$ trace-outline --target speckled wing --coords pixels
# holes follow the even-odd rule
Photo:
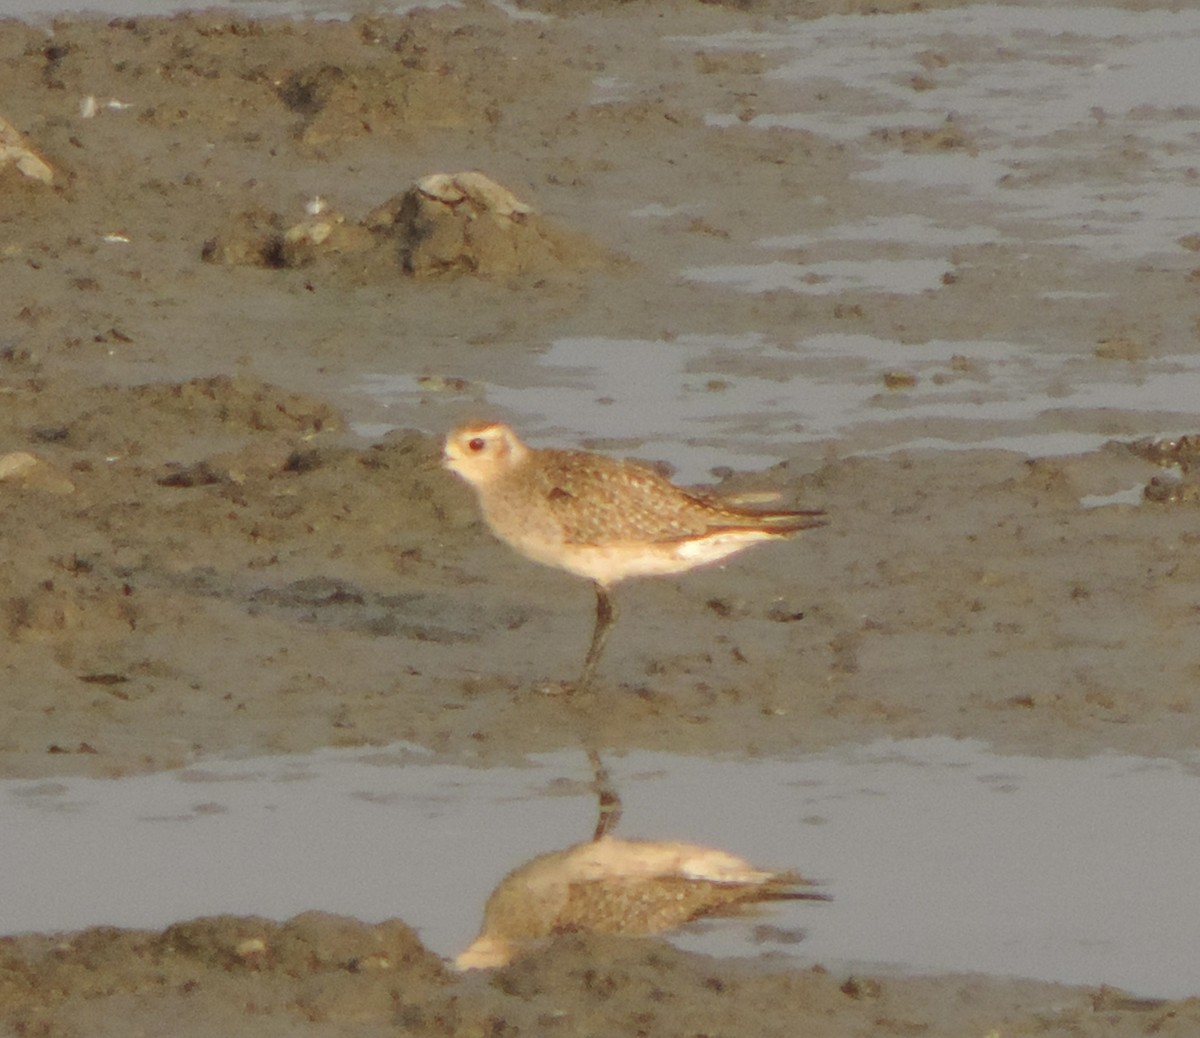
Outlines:
[[[827,900],[829,896],[804,888],[809,882],[793,873],[781,873],[763,884],[721,883],[677,876],[624,878],[616,877],[588,882],[582,881],[570,884],[568,899],[554,927],[554,933],[581,931],[612,934],[643,935],[668,931],[707,916],[730,915],[758,903],[783,900]]]
[[[571,451],[544,451],[536,468],[537,494],[562,529],[566,543],[591,545],[619,542],[671,543],[729,530],[760,529],[777,530],[781,535],[824,523],[812,517],[822,513],[756,512],[725,508],[681,490],[652,469],[636,463],[616,461],[603,456]]]

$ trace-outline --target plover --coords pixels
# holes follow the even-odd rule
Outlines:
[[[459,969],[483,969],[504,966],[538,939],[574,932],[635,936],[663,933],[710,914],[728,914],[757,903],[780,900],[829,900],[828,895],[810,889],[815,885],[795,872],[761,869],[727,852],[687,843],[629,840],[609,836],[536,857],[508,874],[487,899],[481,933],[454,962]]]
[[[786,537],[801,530],[826,525],[823,510],[763,511],[742,509],[684,491],[646,465],[583,451],[529,448],[505,424],[469,424],[451,433],[445,442],[444,464],[475,488],[485,520],[494,534],[526,557],[589,579],[597,594],[594,632],[577,687],[586,687],[592,678],[616,615],[607,589],[628,577],[679,573],[723,559],[757,542]]]

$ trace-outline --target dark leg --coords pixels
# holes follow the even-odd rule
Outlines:
[[[596,594],[596,616],[592,640],[587,654],[582,672],[576,686],[579,691],[586,690],[593,679],[596,667],[601,656],[612,625],[615,620],[615,610],[605,588],[598,583],[594,582]]]
[[[592,840],[598,840],[612,832],[619,822],[622,812],[622,805],[620,797],[612,783],[611,778],[597,751],[589,748],[586,753],[593,769],[594,777],[593,787],[598,799],[598,817]]]

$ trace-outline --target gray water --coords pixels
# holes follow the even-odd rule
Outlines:
[[[785,761],[721,761],[636,753],[610,762],[626,806],[622,835],[695,840],[825,879],[836,899],[829,905],[780,905],[761,921],[808,934],[803,943],[753,944],[754,922],[729,921],[679,940],[690,948],[919,971],[963,970],[1122,986],[1140,995],[1200,995],[1200,902],[1193,889],[1200,852],[1200,783],[1193,764],[1110,756],[1067,761],[995,756],[977,744],[938,739],[857,747]],[[803,91],[825,79],[855,89],[858,106],[756,116],[752,125],[792,127],[852,141],[881,127],[938,126],[950,110],[988,131],[979,151],[898,155],[860,175],[865,182],[939,188],[946,202],[937,217],[867,217],[812,233],[809,212],[757,243],[759,262],[679,269],[678,276],[720,291],[813,293],[862,288],[937,298],[955,248],[1026,235],[1135,264],[1174,250],[1200,210],[1200,185],[1185,174],[1199,153],[1200,12],[1125,11],[1060,4],[1045,8],[980,6],[921,14],[827,19],[738,36],[678,39],[679,48],[770,50],[787,58],[773,75]],[[530,856],[586,838],[595,819],[582,753],[536,758],[526,768],[472,769],[432,763],[418,750],[400,747],[386,752],[327,751],[307,756],[202,762],[184,771],[112,781],[0,782],[0,932],[71,929],[97,923],[155,927],[200,914],[232,912],[280,917],[316,907],[369,920],[401,916],[440,954],[454,955],[472,938],[487,892],[504,873]],[[491,409],[511,416],[532,439],[646,438],[648,454],[675,462],[681,479],[702,479],[715,463],[755,468],[785,457],[797,440],[839,437],[847,451],[884,453],[907,447],[1003,447],[1040,455],[1089,449],[1103,436],[1040,426],[1044,412],[1146,414],[1145,433],[1191,432],[1200,359],[1185,352],[1122,365],[1015,341],[945,341],[914,345],[865,335],[807,336],[800,327],[792,341],[683,335],[673,340],[564,338],[517,360],[508,382],[461,368]],[[445,429],[456,406],[404,373],[364,371],[348,376],[370,436],[396,425]],[[1002,186],[1002,178],[1048,161],[1087,168],[1112,144],[1114,125],[1153,154],[1136,182]],[[948,38],[1018,51],[1022,59],[961,63],[925,92],[905,86],[915,54]],[[225,5],[246,16],[404,10],[413,4],[234,1]],[[85,6],[112,15],[165,13],[194,5],[167,0],[95,0]],[[886,363],[917,375],[913,389],[881,399],[878,371]],[[981,364],[986,378],[940,382],[933,377],[959,354]],[[0,0],[0,13],[45,17],[41,0]],[[646,206],[629,215],[652,226],[671,212]],[[597,81],[597,97],[620,96],[621,82]],[[880,241],[903,249],[894,259],[875,255]],[[940,423],[938,437],[913,432],[923,421]],[[738,117],[733,112],[707,112],[714,126]],[[1081,285],[1077,297],[1106,299]],[[803,247],[804,264],[784,258]]]
[[[1200,902],[1195,893],[1200,847],[1200,777],[1194,764],[1111,755],[1066,761],[995,755],[977,742],[937,738],[872,744],[782,760],[711,760],[640,752],[608,761],[625,807],[619,835],[709,843],[768,866],[794,867],[827,884],[831,904],[779,904],[757,919],[722,921],[677,939],[682,946],[717,954],[777,953],[805,963],[909,971],[969,971],[1118,986],[1143,996],[1200,996]],[[282,918],[314,908],[372,921],[396,916],[415,926],[430,949],[451,957],[474,937],[487,893],[506,872],[530,857],[589,838],[596,815],[583,753],[535,757],[524,767],[476,769],[433,763],[419,750],[400,746],[378,751],[325,750],[306,756],[204,761],[181,771],[113,780],[6,781],[0,784],[0,932],[54,931],[100,923],[154,928],[199,915],[227,912]]]
[[[863,182],[938,190],[937,215],[883,215],[827,224],[827,199],[798,197],[795,213],[779,213],[780,233],[759,241],[760,261],[679,269],[678,277],[732,293],[832,294],[854,289],[920,296],[935,308],[957,248],[1029,239],[1132,266],[1181,251],[1179,236],[1191,231],[1200,205],[1200,184],[1192,174],[1200,153],[1199,11],[1132,11],[1058,4],[1043,8],[978,5],[954,10],[771,23],[770,31],[674,38],[679,50],[766,52],[783,64],[764,75],[795,89],[798,111],[756,115],[750,126],[803,130],[850,142],[884,129],[944,127],[948,113],[977,132],[976,149],[899,153],[857,175]],[[534,442],[579,443],[594,437],[647,440],[643,454],[674,463],[682,480],[704,480],[713,466],[764,467],[790,454],[798,442],[836,440],[839,453],[883,453],[912,448],[1002,448],[1039,456],[1087,451],[1106,441],[1094,416],[1114,412],[1147,435],[1178,435],[1194,426],[1200,359],[1194,350],[1118,365],[1070,347],[1015,341],[939,341],[915,344],[863,335],[809,335],[799,326],[793,339],[687,334],[671,339],[561,338],[529,358],[514,358],[510,381],[465,365],[454,372],[470,381],[484,406],[513,420]],[[442,429],[454,424],[454,394],[432,395],[406,373],[366,372],[352,386],[375,417],[360,428],[376,436],[392,425]],[[915,54],[954,46],[971,48],[972,58],[940,69],[929,89],[911,89]],[[1090,173],[1119,147],[1138,147],[1147,153],[1145,166],[1117,181]],[[900,394],[881,390],[880,370],[911,372],[918,384]],[[677,210],[646,205],[629,214],[649,230]],[[940,379],[956,355],[974,364],[979,377]],[[1043,294],[1093,300],[1102,309],[1108,296],[1082,283],[1075,291]],[[696,112],[714,126],[741,124],[739,112]],[[606,93],[620,93],[620,82],[604,81]],[[1078,182],[1064,171],[1088,170]],[[785,258],[802,248],[804,262]]]
[[[1199,10],[1135,11],[1058,3],[1042,7],[981,5],[921,13],[771,22],[769,31],[667,38],[681,54],[726,50],[771,54],[764,81],[796,97],[796,110],[758,114],[748,124],[766,131],[788,128],[855,143],[883,130],[942,127],[949,114],[973,133],[973,148],[907,154],[891,148],[882,162],[857,174],[864,183],[938,191],[934,213],[860,215],[830,225],[827,199],[805,196],[779,218],[778,232],[757,242],[760,260],[678,269],[677,276],[728,293],[830,294],[853,289],[919,295],[935,308],[957,248],[1032,240],[1135,266],[1179,251],[1200,207],[1200,183],[1191,173],[1200,154]],[[673,463],[682,481],[706,480],[713,466],[764,467],[794,453],[796,443],[834,440],[840,455],[914,448],[1005,448],[1036,456],[1086,451],[1105,442],[1103,415],[1117,413],[1135,435],[1178,435],[1194,428],[1200,360],[1191,341],[1134,363],[1113,363],[1092,355],[1092,345],[966,340],[915,344],[863,335],[810,335],[798,326],[793,339],[766,339],[754,329],[717,339],[698,329],[670,340],[581,336],[534,345],[499,377],[487,359],[461,353],[449,374],[469,382],[479,411],[509,418],[531,442],[573,445],[597,438],[642,439],[644,455]],[[411,371],[347,371],[343,401],[360,432],[372,438],[400,426],[442,433],[461,417],[462,398],[430,391]],[[412,0],[229,0],[236,14],[337,16],[410,10]],[[122,14],[157,13],[207,6],[185,0],[82,0],[53,5]],[[911,88],[916,56],[941,49],[972,55],[939,68],[925,90]],[[1145,163],[1112,179],[1098,174],[1111,150],[1127,147],[1145,152]],[[898,394],[881,389],[879,372],[894,367],[916,376],[916,385]],[[676,209],[642,204],[628,214],[651,232]],[[621,95],[627,85],[608,73],[596,79],[596,104]],[[46,16],[42,0],[0,0],[4,13]],[[941,379],[957,356],[975,364],[979,377]],[[741,123],[739,111],[695,111],[713,126]],[[1082,283],[1066,294],[1105,307],[1106,294]]]

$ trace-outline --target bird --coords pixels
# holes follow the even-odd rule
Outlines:
[[[539,939],[569,933],[642,936],[670,931],[705,916],[731,914],[756,903],[781,900],[829,901],[828,895],[812,889],[816,884],[795,872],[757,868],[744,859],[721,850],[683,842],[635,840],[608,836],[537,856],[506,875],[487,899],[480,934],[454,961],[460,970],[497,968],[506,965]]]
[[[646,464],[579,450],[530,448],[506,424],[493,422],[467,424],[449,433],[444,443],[443,464],[475,489],[485,521],[495,535],[525,557],[591,580],[597,597],[593,633],[576,690],[590,687],[616,615],[608,589],[629,577],[674,574],[719,561],[761,541],[785,538],[802,530],[828,525],[824,510],[774,511],[745,509],[681,489]]]

